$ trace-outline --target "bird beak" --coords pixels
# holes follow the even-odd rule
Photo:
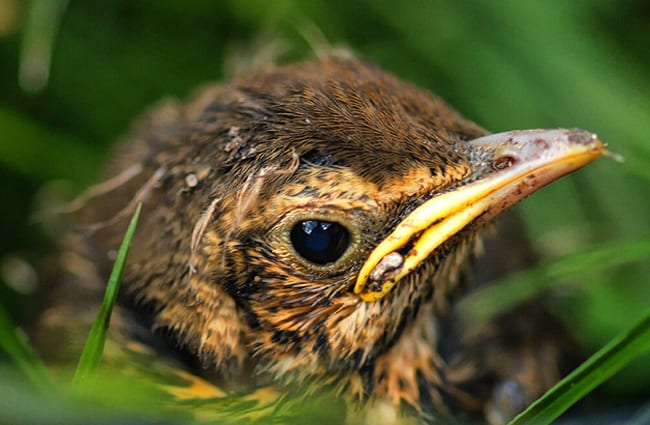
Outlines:
[[[365,302],[377,301],[385,297],[399,281],[413,271],[429,257],[432,252],[450,238],[471,224],[481,224],[494,217],[538,189],[559,178],[584,166],[607,152],[596,135],[583,130],[554,129],[514,131],[490,135],[469,141],[468,149],[485,153],[486,163],[491,169],[481,174],[480,178],[429,199],[409,214],[371,253],[359,273],[354,290]]]

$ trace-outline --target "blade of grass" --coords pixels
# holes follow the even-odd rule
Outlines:
[[[137,376],[127,376],[120,371],[99,369],[95,375],[97,384],[92,387],[92,391],[88,391],[82,394],[72,394],[60,390],[47,393],[36,392],[15,368],[7,368],[0,364],[0,424],[26,425],[31,424],[84,424],[107,425],[130,424],[158,424],[162,425],[187,424],[187,414],[174,412],[161,406],[160,391],[153,388],[153,384],[149,383]]]
[[[139,204],[133,216],[121,245],[107,285],[103,301],[98,314],[93,324],[83,350],[73,378],[73,388],[79,388],[96,370],[101,360],[108,328],[113,307],[115,303],[120,284],[120,279],[132,238],[134,234],[141,208],[141,204]]]
[[[42,90],[48,83],[54,45],[59,30],[68,4],[68,0],[33,0],[30,5],[26,20],[22,46],[19,73],[19,81],[22,89],[33,94]]]
[[[49,372],[27,342],[21,336],[17,328],[12,322],[2,305],[0,305],[0,349],[6,353],[10,359],[35,388],[43,393],[49,393],[53,392],[55,385]]]
[[[493,318],[501,312],[506,311],[519,303],[548,288],[562,279],[642,260],[650,257],[650,238],[603,246],[572,254],[566,256],[515,274],[497,283],[480,288],[462,300],[459,305],[459,312],[465,323],[470,326],[476,326],[486,322]]]
[[[636,325],[614,339],[585,362],[511,421],[508,425],[525,425],[529,424],[542,425],[549,424],[563,413],[576,402],[616,373],[634,359],[650,351],[650,310]]]

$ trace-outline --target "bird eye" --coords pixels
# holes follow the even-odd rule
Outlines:
[[[290,233],[290,240],[296,252],[305,259],[318,265],[324,265],[335,262],[344,254],[350,242],[350,233],[345,227],[336,222],[317,220],[306,220],[295,223]]]

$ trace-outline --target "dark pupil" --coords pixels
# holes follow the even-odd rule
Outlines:
[[[322,265],[336,261],[345,251],[349,242],[349,232],[341,225],[335,222],[312,220],[298,222],[292,229],[290,236],[294,248],[301,256],[310,261],[317,264]]]

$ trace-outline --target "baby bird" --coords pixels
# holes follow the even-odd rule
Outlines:
[[[544,185],[591,162],[603,153],[603,145],[591,132],[564,129],[516,131],[491,135],[453,110],[444,101],[405,82],[360,59],[332,57],[252,72],[227,83],[202,88],[188,103],[164,102],[140,121],[116,152],[106,180],[88,191],[78,210],[79,231],[71,232],[60,262],[62,269],[51,307],[42,315],[34,339],[53,362],[76,356],[95,311],[125,227],[137,204],[142,203],[142,213],[123,277],[122,295],[112,321],[105,361],[138,362],[129,353],[147,354],[139,370],[161,368],[177,374],[176,384],[160,383],[176,400],[207,400],[202,412],[225,418],[218,401],[238,394],[244,406],[241,418],[265,420],[284,411],[279,404],[325,394],[342,402],[348,423],[392,424],[447,421],[457,415],[474,416],[492,424],[504,423],[559,379],[566,334],[535,303],[524,311],[512,312],[471,333],[454,326],[453,307],[461,296],[488,279],[476,262],[503,273],[525,263],[527,252],[523,237],[506,225],[499,243],[483,242],[482,232],[497,215]],[[472,260],[482,250],[487,260]]]

